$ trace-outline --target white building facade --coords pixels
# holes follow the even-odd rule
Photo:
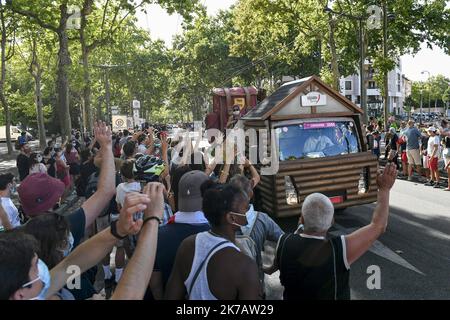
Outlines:
[[[401,115],[405,113],[403,109],[405,97],[405,90],[402,69],[400,60],[398,60],[395,68],[388,73],[388,93],[389,99],[388,104],[388,112],[397,115]],[[375,70],[374,70],[370,61],[366,61],[365,67],[366,77],[367,77],[366,84],[367,104],[369,116],[380,116],[383,112],[383,97],[380,88],[374,79]],[[353,75],[346,77],[342,77],[340,81],[340,93],[360,107],[360,75],[358,70],[358,74]]]

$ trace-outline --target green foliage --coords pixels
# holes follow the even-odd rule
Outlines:
[[[141,103],[141,116],[155,122],[170,122],[202,119],[206,110],[211,107],[211,88],[255,85],[273,91],[282,76],[303,77],[318,73],[331,86],[340,77],[355,73],[359,65],[359,22],[346,16],[362,16],[373,0],[334,0],[332,9],[347,15],[334,15],[323,12],[326,0],[239,0],[234,7],[215,16],[208,16],[200,0],[15,0],[7,11],[8,19],[16,19],[9,34],[16,37],[14,55],[7,65],[5,92],[10,103],[13,123],[19,122],[36,125],[36,113],[33,78],[29,72],[32,39],[38,39],[37,55],[42,67],[42,95],[47,124],[58,123],[58,110],[56,100],[58,53],[58,39],[56,32],[60,26],[60,4],[75,5],[91,4],[84,32],[85,42],[89,49],[88,73],[90,78],[91,106],[94,115],[106,116],[105,95],[105,81],[107,75],[110,86],[110,105],[118,105],[122,114],[131,114],[131,100],[138,99]],[[406,53],[417,53],[422,42],[440,47],[449,53],[450,14],[445,0],[424,1],[416,0],[387,1],[388,11],[396,16],[388,24],[388,56],[383,58],[383,33],[381,29],[366,32],[364,47],[376,70],[375,79],[383,91],[383,74],[394,68],[397,58]],[[175,38],[172,48],[167,48],[163,42],[152,40],[149,34],[136,26],[136,12],[149,3],[158,3],[170,13],[178,12],[185,18],[182,33]],[[85,74],[81,62],[83,57],[79,30],[68,30],[71,62],[67,68],[70,86],[70,105],[74,126],[79,127],[80,107],[84,100]],[[440,106],[449,99],[448,79],[437,75],[425,83],[414,83],[408,105],[417,108],[420,104],[420,89],[423,89],[424,107],[428,101],[428,96]],[[5,116],[0,112],[0,123]],[[374,2],[381,6],[381,0]]]

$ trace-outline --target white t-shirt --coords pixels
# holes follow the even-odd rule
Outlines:
[[[119,184],[116,189],[116,201],[118,205],[119,203],[121,207],[123,207],[126,194],[130,192],[140,192],[141,190],[141,186],[139,182],[133,182],[127,183],[129,182],[125,182]]]
[[[47,173],[47,169],[45,165],[42,163],[38,163],[40,164],[35,164],[30,168],[29,173],[30,175],[36,173]]]
[[[1,198],[1,204],[8,217],[11,224],[13,228],[20,226],[20,220],[18,211],[16,207],[10,198],[2,197]],[[2,226],[2,224],[0,221],[0,226]]]
[[[141,144],[137,147],[137,153],[145,154],[147,151],[147,147],[145,145]]]
[[[433,147],[434,145],[438,145],[438,150],[439,148],[439,137],[437,136],[432,137],[430,136],[428,141],[427,152],[428,156],[432,156],[431,155],[433,151]],[[438,157],[439,152],[436,152],[435,157]]]

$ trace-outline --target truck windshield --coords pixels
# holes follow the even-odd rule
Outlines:
[[[307,122],[299,124],[283,126],[275,128],[276,135],[278,141],[280,161],[301,159],[308,158],[318,158],[355,153],[360,151],[354,123],[351,121],[342,121],[340,122]]]

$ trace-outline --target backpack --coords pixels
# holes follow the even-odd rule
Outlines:
[[[253,230],[257,220],[259,216],[259,212],[256,212],[256,217],[254,221],[252,226],[250,228],[248,234],[238,235],[236,235],[235,239],[237,247],[241,250],[241,252],[245,254],[251,258],[255,261],[256,261],[258,254],[258,249],[255,242],[250,236]]]

